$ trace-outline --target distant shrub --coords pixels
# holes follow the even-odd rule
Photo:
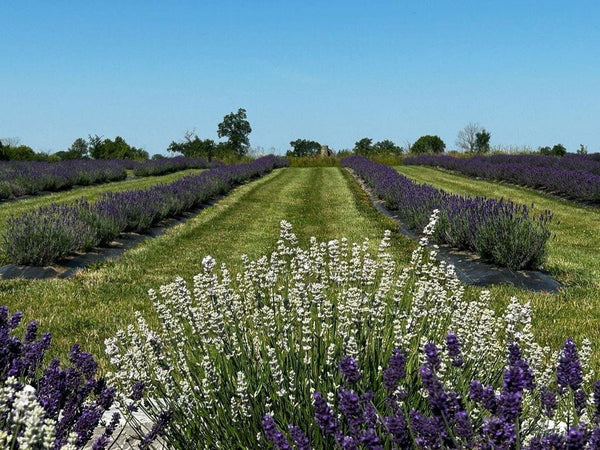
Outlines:
[[[297,139],[289,143],[292,149],[287,151],[286,156],[291,157],[306,157],[317,156],[319,153],[321,148],[321,144],[315,141],[303,139]]]
[[[445,144],[442,139],[438,136],[425,135],[421,137],[413,144],[411,148],[411,152],[415,154],[432,153],[443,153],[445,148]]]
[[[541,147],[537,150],[543,155],[550,156],[556,156],[561,157],[565,155],[566,155],[567,151],[565,147],[561,144],[560,143],[555,145],[551,148],[549,146]]]

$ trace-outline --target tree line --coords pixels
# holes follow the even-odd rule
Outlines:
[[[0,160],[25,160],[52,161],[87,158],[102,159],[124,159],[145,160],[150,157],[146,150],[129,145],[120,135],[112,139],[89,135],[87,139],[77,138],[67,150],[49,154],[41,152],[37,153],[27,145],[20,145],[18,139],[8,139],[0,140]],[[246,156],[250,148],[249,136],[252,131],[245,109],[240,108],[236,111],[226,115],[217,127],[217,138],[228,138],[223,142],[217,142],[209,138],[202,139],[192,131],[187,131],[181,141],[172,141],[167,149],[170,153],[183,155],[189,157],[201,157],[210,161],[214,159],[238,158]],[[352,149],[339,151],[338,155],[355,153],[362,156],[434,153],[443,153],[447,147],[444,142],[438,135],[423,135],[413,143],[408,142],[403,148],[387,138],[375,143],[369,136],[358,140]],[[455,143],[458,148],[469,154],[488,154],[491,150],[491,133],[477,123],[470,123],[458,132]],[[321,150],[321,144],[314,140],[300,138],[289,142],[291,148],[286,152],[287,156],[301,157],[318,155]],[[561,144],[557,144],[552,147],[546,146],[538,148],[538,152],[545,155],[564,156],[568,150]],[[587,148],[581,144],[576,153],[587,154]],[[159,153],[152,158],[163,157]]]

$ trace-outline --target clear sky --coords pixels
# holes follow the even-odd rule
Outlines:
[[[352,147],[359,138],[390,139],[401,145],[425,134],[437,134],[453,149],[457,132],[469,122],[478,122],[491,132],[493,144],[540,146],[561,143],[573,152],[583,143],[593,152],[600,151],[600,2],[594,1],[304,1],[36,1],[1,1],[0,6],[0,137],[16,137],[39,152],[65,150],[76,138],[96,134],[112,138],[120,134],[130,144],[153,153],[165,153],[168,144],[193,128],[200,137],[217,140],[217,125],[228,112],[245,107],[253,130],[250,136],[251,145],[284,152],[292,139],[314,139],[337,150]]]

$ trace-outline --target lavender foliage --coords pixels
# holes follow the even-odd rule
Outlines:
[[[123,160],[96,160],[82,159],[57,162],[17,161],[0,162],[0,200],[12,197],[37,194],[42,191],[56,191],[69,189],[76,185],[88,185],[96,183],[103,183],[125,179],[127,175],[126,170],[128,163]]]
[[[143,232],[162,219],[175,216],[205,203],[216,196],[226,193],[235,186],[249,179],[263,176],[275,168],[283,167],[289,164],[284,157],[267,156],[248,163],[227,166],[221,165],[196,175],[187,176],[168,184],[160,184],[144,190],[134,190],[102,194],[96,202],[90,203],[83,198],[72,204],[52,204],[9,219],[2,243],[4,251],[10,261],[17,264],[42,266],[57,261],[74,252],[87,250],[95,246],[106,245],[123,231]]]
[[[375,192],[379,197],[385,201],[388,208],[398,211],[408,228],[415,230],[423,229],[434,209],[440,209],[440,217],[434,236],[437,242],[448,244],[456,248],[470,250],[495,263],[515,270],[537,268],[544,262],[546,255],[546,243],[551,235],[549,225],[552,220],[552,214],[546,210],[536,217],[532,216],[528,207],[504,200],[454,195],[425,184],[418,184],[405,177],[390,167],[373,162],[361,156],[351,156],[342,160],[341,165],[352,168]]]
[[[193,158],[181,156],[170,158],[160,158],[160,159],[144,161],[137,164],[133,171],[134,175],[140,177],[161,175],[173,172],[189,169],[205,169],[209,167],[209,163],[204,158]]]
[[[444,449],[448,448],[507,449],[520,448],[529,450],[546,449],[598,449],[600,444],[600,426],[597,421],[589,422],[577,420],[561,429],[541,427],[542,434],[529,435],[532,423],[556,407],[556,398],[544,387],[538,391],[528,363],[522,358],[519,346],[512,342],[508,348],[507,366],[504,370],[501,387],[488,386],[484,388],[478,380],[472,380],[466,393],[448,388],[432,370],[430,362],[420,367],[418,381],[413,379],[412,389],[417,390],[422,387],[425,391],[426,404],[411,405],[397,403],[384,378],[383,386],[372,385],[373,390],[363,394],[342,386],[338,388],[337,404],[331,406],[318,390],[313,396],[314,418],[323,436],[333,437],[337,448],[367,449],[400,448]],[[265,437],[277,448],[288,448],[288,437],[276,427],[274,418],[268,414],[263,422]],[[536,392],[541,394],[540,410],[523,410],[524,396],[530,396]],[[558,363],[557,374],[564,370],[565,360],[574,358],[572,341],[568,340],[563,349],[563,356]],[[297,443],[295,436],[302,436],[302,448],[310,448],[310,440],[295,426],[289,426],[290,436]],[[382,386],[389,400],[375,407],[371,401]],[[385,372],[398,370],[396,358],[403,353],[396,349]],[[347,366],[354,366],[347,356],[339,367],[342,375]],[[324,441],[313,435],[314,443]],[[334,406],[340,413],[335,413]]]
[[[29,322],[22,340],[12,334],[23,316],[19,313],[9,314],[7,306],[0,306],[0,390],[9,385],[11,379],[16,379],[21,389],[27,385],[34,388],[36,401],[43,409],[43,419],[53,425],[53,441],[50,448],[59,449],[66,445],[74,432],[75,439],[74,444],[76,448],[82,448],[91,441],[103,415],[113,404],[116,394],[115,388],[108,385],[103,378],[97,377],[97,364],[91,354],[82,351],[78,344],[73,345],[70,357],[70,366],[63,368],[57,359],[53,359],[47,367],[43,368],[44,355],[50,346],[51,337],[48,332],[39,337],[37,322]],[[111,437],[119,422],[120,416],[116,414],[94,443],[94,448],[105,448],[111,441]],[[0,436],[4,433],[10,435],[15,433],[14,424],[9,419],[8,415],[0,414]],[[0,409],[9,406],[0,404]],[[35,430],[29,430],[29,434],[34,434]]]
[[[490,180],[506,182],[536,189],[540,189],[575,200],[596,203],[600,203],[600,161],[595,160],[586,155],[569,155],[559,158],[551,156],[535,155],[511,155],[475,156],[467,158],[458,158],[447,155],[421,155],[404,158],[404,165],[420,165],[438,167],[459,172],[469,176]]]

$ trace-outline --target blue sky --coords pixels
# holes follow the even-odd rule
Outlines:
[[[154,153],[164,153],[169,143],[193,128],[200,137],[217,139],[217,125],[225,114],[244,107],[252,127],[251,145],[284,152],[292,139],[314,139],[335,149],[350,148],[361,138],[390,139],[401,145],[425,134],[437,134],[453,149],[457,132],[469,122],[478,122],[491,132],[492,144],[540,146],[562,143],[572,152],[584,143],[590,151],[600,152],[600,2],[594,1],[373,1],[164,1],[47,2],[9,1],[0,3],[0,53],[3,63],[0,72],[0,137],[16,137],[39,152],[65,150],[76,138],[94,134],[112,138],[119,134],[131,144]]]

